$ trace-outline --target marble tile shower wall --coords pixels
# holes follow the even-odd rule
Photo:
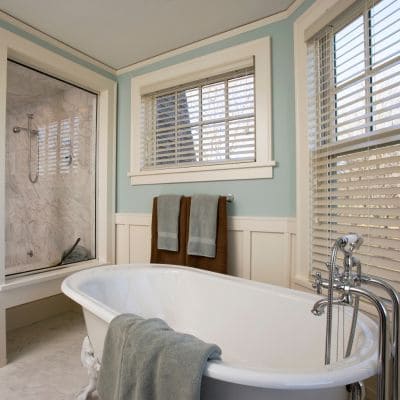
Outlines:
[[[63,251],[71,247],[77,238],[81,238],[80,244],[89,250],[91,257],[95,257],[95,165],[96,99],[94,95],[76,88],[72,88],[50,95],[28,100],[24,98],[22,102],[14,99],[7,103],[6,142],[6,273],[10,274],[32,270],[56,264],[60,261]],[[39,130],[39,177],[37,182],[33,184],[28,180],[29,168],[28,160],[29,152],[29,139],[26,132],[13,133],[13,126],[27,127],[27,113],[34,113],[33,128]],[[32,173],[35,174],[36,151],[35,142],[38,138],[33,138],[33,146]]]

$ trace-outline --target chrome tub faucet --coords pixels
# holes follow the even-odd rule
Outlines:
[[[316,302],[311,311],[315,316],[321,316],[326,311],[325,365],[331,364],[332,316],[332,309],[334,305],[353,306],[352,322],[345,354],[345,357],[350,357],[355,334],[360,298],[364,298],[374,305],[379,317],[378,379],[377,400],[398,400],[399,390],[398,372],[399,368],[399,316],[400,300],[398,292],[389,284],[380,278],[363,274],[360,260],[352,254],[363,244],[363,237],[354,233],[350,233],[335,240],[331,250],[330,260],[326,264],[328,271],[328,279],[324,279],[319,271],[315,274],[313,287],[320,295],[326,288],[328,296]],[[392,331],[390,335],[389,315],[385,306],[385,300],[371,291],[363,287],[363,285],[375,286],[385,291],[390,297],[392,309]],[[361,383],[352,384],[350,389],[354,395],[352,398],[363,399]],[[336,263],[338,250],[344,253],[342,269]],[[338,297],[333,297],[336,292]]]

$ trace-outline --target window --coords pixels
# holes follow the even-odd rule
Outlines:
[[[344,233],[353,232],[362,233],[365,243],[359,250],[361,261],[368,268],[370,273],[389,276],[394,271],[400,271],[400,28],[400,5],[398,1],[382,0],[372,6],[365,0],[356,4],[308,42],[309,133],[311,198],[311,258],[313,268],[326,270],[324,264],[328,259],[330,248],[334,239]]]
[[[162,92],[151,93],[142,97],[142,141],[144,145],[142,157],[142,169],[150,169],[166,166],[218,164],[225,162],[255,162],[255,127],[254,92],[254,68],[249,68],[196,82]]]
[[[137,184],[214,180],[268,178],[272,177],[271,142],[270,81],[269,39],[265,38],[224,50],[132,79],[132,126],[131,183]]]

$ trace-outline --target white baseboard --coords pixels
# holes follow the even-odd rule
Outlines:
[[[228,270],[231,275],[279,285],[289,287],[291,282],[291,272],[293,268],[295,245],[295,236],[296,222],[294,218],[256,217],[235,217],[228,218]],[[151,230],[151,214],[117,213],[115,217],[116,230],[116,263],[132,263],[149,262],[150,258]]]

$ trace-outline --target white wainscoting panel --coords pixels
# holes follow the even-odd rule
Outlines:
[[[295,218],[241,217],[229,217],[228,224],[228,272],[232,275],[278,285],[289,287],[293,267],[295,246]],[[151,214],[117,213],[115,217],[116,231],[116,263],[120,264],[127,263],[147,263],[150,259],[151,233]]]

